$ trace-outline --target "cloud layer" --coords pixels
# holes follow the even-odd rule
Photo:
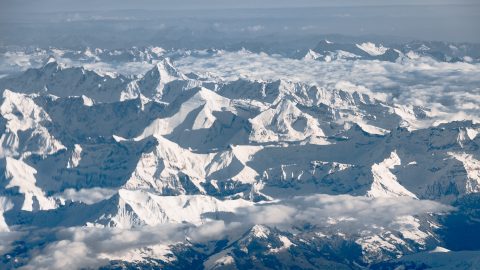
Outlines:
[[[116,190],[97,187],[93,187],[95,188],[77,190],[73,189],[67,189],[62,193],[53,196],[65,201],[68,200],[73,201],[82,202],[86,204],[93,204],[109,198],[113,196],[116,192]]]
[[[329,195],[316,195],[304,197],[298,197],[288,200],[242,208],[237,212],[222,216],[217,214],[217,221],[206,217],[203,225],[197,227],[189,224],[165,224],[153,227],[149,226],[129,229],[81,227],[77,227],[55,230],[54,239],[47,245],[31,251],[32,258],[23,269],[75,269],[81,267],[97,267],[103,265],[113,258],[134,259],[142,259],[138,257],[130,257],[132,250],[148,247],[160,249],[156,256],[164,256],[170,252],[167,246],[179,242],[185,242],[187,238],[194,242],[206,242],[212,240],[233,239],[255,224],[261,224],[289,231],[293,227],[308,224],[313,225],[320,230],[332,228],[350,234],[354,234],[367,231],[376,232],[387,230],[397,230],[402,221],[402,217],[437,212],[452,211],[451,207],[436,202],[424,200],[417,200],[405,197],[395,198],[376,198],[358,197],[346,195],[333,196]],[[34,233],[29,236],[30,240],[45,236]]]
[[[349,61],[342,60],[329,62],[298,60],[272,55],[252,53],[247,51],[221,52],[212,57],[198,57],[190,56],[178,59],[175,64],[183,72],[207,73],[211,76],[219,77],[228,80],[234,80],[238,78],[244,78],[262,80],[274,80],[278,79],[301,82],[314,83],[327,89],[335,89],[354,90],[365,93],[375,93],[378,98],[383,99],[386,95],[389,101],[401,104],[408,104],[417,105],[432,109],[432,113],[441,121],[447,121],[471,119],[480,120],[480,64],[439,62],[430,58],[406,59],[395,63],[383,61],[369,61],[365,60]]]
[[[480,63],[455,62],[457,63],[440,62],[427,57],[419,57],[415,59],[405,58],[396,62],[360,60],[353,61],[339,60],[330,62],[299,60],[262,53],[253,53],[245,50],[236,52],[221,51],[210,56],[200,52],[196,53],[188,53],[184,56],[180,53],[175,55],[175,65],[184,73],[192,72],[229,81],[244,78],[255,80],[283,80],[316,84],[327,89],[339,89],[370,94],[380,100],[385,100],[403,105],[416,105],[431,109],[431,116],[438,123],[460,120],[480,120]],[[101,74],[141,75],[153,67],[153,63],[138,61],[124,61],[112,63],[92,59],[88,60],[73,60],[63,54],[62,50],[53,50],[57,61],[67,66],[82,66],[89,70],[93,70]],[[7,52],[0,56],[0,75],[40,66],[50,54],[46,51],[37,51],[32,53],[16,52]]]

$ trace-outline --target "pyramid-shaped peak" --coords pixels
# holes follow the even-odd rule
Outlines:
[[[44,62],[43,66],[38,69],[46,73],[50,73],[54,72],[61,71],[67,68],[73,68],[68,66],[64,63],[59,62],[55,56],[51,55],[44,61]],[[79,69],[83,69],[83,67],[79,67]]]
[[[47,60],[46,60],[44,65],[45,65],[52,63],[56,63],[57,65],[57,61],[55,57],[51,55],[50,55]]]
[[[48,70],[61,68],[61,67],[57,60],[54,56],[50,55],[44,62],[43,67],[41,67],[45,70]]]
[[[186,79],[186,76],[175,68],[173,64],[169,58],[164,58],[164,59],[157,63],[153,69],[152,71],[156,71],[154,72],[163,80],[168,80],[168,78],[173,78]]]

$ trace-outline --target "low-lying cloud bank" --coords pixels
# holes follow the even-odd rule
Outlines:
[[[118,190],[96,187],[93,188],[76,190],[74,189],[66,189],[63,193],[54,195],[54,197],[64,201],[82,202],[86,204],[93,204],[109,198],[113,196]]]
[[[119,258],[126,260],[141,260],[133,255],[132,250],[149,247],[153,250],[157,249],[156,256],[162,257],[170,252],[167,246],[172,244],[189,241],[194,242],[202,242],[226,239],[233,240],[255,224],[262,224],[284,230],[291,230],[294,226],[308,224],[312,225],[320,231],[331,228],[348,233],[350,235],[366,231],[377,232],[388,230],[397,230],[402,217],[450,211],[454,208],[436,202],[425,200],[417,200],[405,197],[393,198],[376,198],[358,197],[347,195],[332,196],[328,195],[316,195],[304,197],[298,197],[288,200],[242,208],[237,213],[210,213],[218,219],[213,219],[206,215],[203,225],[197,227],[190,224],[165,224],[153,227],[149,226],[127,229],[110,228],[78,227],[59,229],[54,229],[53,239],[45,239],[49,244],[31,250],[28,257],[32,258],[22,269],[76,269],[82,267],[97,267],[108,263],[108,259]],[[48,234],[33,232],[24,240],[38,242],[38,238]]]
[[[184,240],[184,232],[181,225],[173,224],[165,224],[160,226],[135,228],[127,230],[116,228],[75,227],[57,230],[55,234],[55,240],[42,249],[33,251],[33,259],[25,266],[21,269],[65,269],[94,268],[108,263],[108,259],[114,256],[128,258],[128,251],[143,247],[155,245],[160,243],[165,245]],[[33,238],[38,237],[36,234]]]
[[[229,80],[235,80],[239,78],[245,78],[257,80],[274,80],[278,79],[316,84],[327,89],[334,89],[353,90],[365,93],[373,93],[378,98],[401,104],[417,105],[432,109],[439,122],[470,119],[475,120],[480,119],[480,64],[475,64],[462,62],[450,63],[437,61],[427,57],[420,57],[416,59],[410,59],[406,58],[397,62],[358,60],[339,60],[330,62],[299,60],[269,55],[262,53],[258,54],[245,51],[237,52],[221,52],[211,57],[201,57],[189,56],[175,60],[175,65],[182,71],[186,73],[190,72],[201,73]]]
[[[452,208],[434,201],[413,199],[409,197],[383,198],[370,198],[361,196],[339,195],[326,195],[321,194],[317,195],[302,197],[296,197],[290,200],[269,204],[246,208],[242,208],[236,215],[241,220],[249,220],[251,224],[262,224],[275,226],[296,225],[308,223],[322,227],[337,226],[344,224],[350,224],[352,228],[357,231],[368,227],[372,225],[376,225],[388,227],[394,223],[396,218],[408,215],[419,215],[427,213],[450,211]]]

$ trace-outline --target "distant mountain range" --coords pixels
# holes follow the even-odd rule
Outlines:
[[[391,44],[387,46],[370,42],[354,43],[340,43],[323,40],[314,48],[310,50],[304,57],[307,59],[329,61],[336,59],[347,59],[351,60],[355,59],[389,61],[393,62],[401,60],[403,58],[415,59],[424,56],[430,57],[438,61],[451,62],[479,62],[479,58],[480,46],[473,44],[454,44],[443,42],[412,42],[401,44]]]

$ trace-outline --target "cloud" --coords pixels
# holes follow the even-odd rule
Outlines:
[[[136,228],[130,229],[108,228],[82,227],[75,227],[62,229],[52,232],[55,236],[55,240],[40,250],[31,250],[32,259],[24,266],[20,269],[68,269],[95,268],[107,264],[109,260],[110,256],[123,257],[131,250],[147,246],[152,246],[161,243],[165,245],[185,240],[185,225],[177,224],[166,224],[161,226]],[[43,235],[34,235],[29,236],[34,239]]]
[[[152,68],[155,64],[144,62],[124,62],[115,64],[111,64],[104,62],[98,62],[94,63],[83,64],[84,69],[95,71],[100,74],[120,74],[129,76],[134,75],[143,75]],[[82,66],[82,63],[72,63],[71,66]]]
[[[453,63],[435,61],[427,57],[422,57],[394,62],[360,60],[352,61],[340,60],[328,62],[299,60],[261,53],[254,53],[244,50],[236,52],[221,51],[208,57],[194,53],[183,57],[176,55],[175,65],[184,73],[192,72],[226,80],[235,80],[239,78],[268,81],[279,79],[318,85],[327,89],[340,89],[350,91],[356,91],[370,95],[380,100],[385,100],[403,105],[413,105],[422,106],[431,110],[432,121],[426,121],[426,125],[442,123],[455,120],[474,120],[480,122],[480,63],[461,62]],[[54,55],[59,63],[69,66],[82,66],[89,70],[93,70],[100,74],[142,75],[152,68],[154,63],[135,61],[130,60],[112,63],[100,61],[73,60],[67,57],[59,50],[46,51],[41,50],[29,53],[19,52],[7,52],[0,55],[0,73],[12,73],[32,67],[40,67],[50,54]],[[264,29],[262,25],[249,26],[250,31],[260,31]]]
[[[15,241],[19,240],[24,234],[20,232],[2,231],[0,231],[0,254],[4,254],[10,251],[12,247],[12,243]]]
[[[303,197],[296,197],[289,200],[242,209],[236,215],[242,220],[248,220],[253,224],[275,225],[288,226],[305,224],[305,223],[317,225],[321,227],[339,226],[343,224],[351,225],[355,225],[358,230],[366,228],[373,225],[388,227],[394,225],[396,218],[407,216],[412,216],[435,212],[442,212],[454,210],[453,208],[433,201],[425,200],[418,200],[407,197],[383,198],[372,198],[359,196],[341,195],[327,195],[322,194]]]
[[[299,28],[303,31],[311,30],[315,28],[315,26],[311,25],[306,25]]]
[[[44,247],[40,245],[29,250],[31,260],[21,268],[26,270],[35,269],[65,269],[96,268],[108,264],[109,260],[116,259],[128,260],[141,259],[138,255],[141,249],[147,248],[153,250],[157,249],[155,256],[164,256],[171,253],[169,245],[182,242],[186,244],[187,238],[197,242],[204,242],[216,239],[221,239],[233,231],[246,226],[247,225],[233,222],[228,224],[221,220],[214,220],[197,227],[190,224],[172,223],[155,226],[146,226],[128,229],[107,227],[102,228],[94,227],[74,227],[31,233],[25,241],[49,241]],[[49,235],[55,235],[53,239],[48,239]]]
[[[249,26],[245,28],[242,28],[241,31],[244,32],[242,31],[254,32],[258,32],[263,30],[266,28],[262,25],[252,25],[254,26]]]
[[[40,68],[47,60],[51,56],[53,56],[57,62],[67,67],[79,67],[81,66],[88,70],[91,70],[103,75],[108,74],[120,74],[128,76],[135,75],[142,75],[153,67],[155,63],[151,63],[143,61],[131,61],[127,60],[123,61],[115,62],[102,61],[96,57],[89,59],[84,55],[79,55],[77,51],[76,59],[68,58],[70,57],[63,55],[67,52],[71,54],[74,51],[55,49],[49,50],[37,50],[32,52],[16,51],[8,51],[0,55],[0,73],[11,74],[18,72],[27,70],[29,68]]]
[[[32,67],[37,67],[42,64],[46,56],[46,51],[41,50],[33,52],[29,53],[26,53],[22,51],[8,51],[4,53],[0,54],[0,71],[7,74],[9,73],[22,71]]]
[[[72,189],[66,189],[63,193],[52,196],[62,200],[66,200],[77,201],[82,202],[88,204],[93,204],[109,198],[115,194],[118,190],[96,187],[89,189],[82,189],[78,190]]]
[[[389,198],[373,198],[345,195],[315,195],[303,197],[295,197],[291,199],[269,203],[259,203],[253,206],[241,208],[236,212],[228,215],[220,215],[216,212],[217,220],[208,219],[200,226],[182,223],[172,223],[155,226],[145,226],[137,228],[124,229],[116,228],[76,227],[60,229],[52,229],[52,233],[40,232],[32,232],[26,240],[44,238],[48,235],[54,235],[54,239],[44,239],[50,243],[30,250],[31,259],[23,269],[77,269],[81,267],[94,268],[106,264],[110,260],[115,258],[130,259],[141,259],[141,257],[131,257],[133,251],[148,247],[153,250],[157,249],[156,256],[166,255],[171,252],[168,246],[180,242],[185,243],[187,238],[191,241],[200,243],[215,240],[229,239],[233,241],[232,235],[237,237],[257,223],[286,230],[307,224],[314,225],[321,230],[332,229],[345,232],[350,235],[368,230],[375,232],[379,230],[395,230],[400,229],[405,216],[420,215],[433,212],[440,212],[451,211],[452,207],[428,200],[418,200],[407,197]]]
[[[253,53],[246,51],[238,52],[223,52],[210,57],[201,57],[189,56],[175,60],[175,65],[184,73],[192,72],[212,75],[227,80],[235,80],[239,78],[262,80],[275,80],[279,79],[297,82],[316,84],[327,89],[334,89],[345,86],[364,93],[371,94],[380,99],[388,98],[388,101],[406,105],[417,105],[432,109],[434,118],[439,122],[458,118],[458,113],[463,113],[464,119],[480,120],[480,64],[476,64],[460,62],[455,63],[439,62],[427,57],[421,57],[415,60],[407,59],[395,62],[359,60],[353,61],[340,60],[329,62],[296,60],[262,53]]]

